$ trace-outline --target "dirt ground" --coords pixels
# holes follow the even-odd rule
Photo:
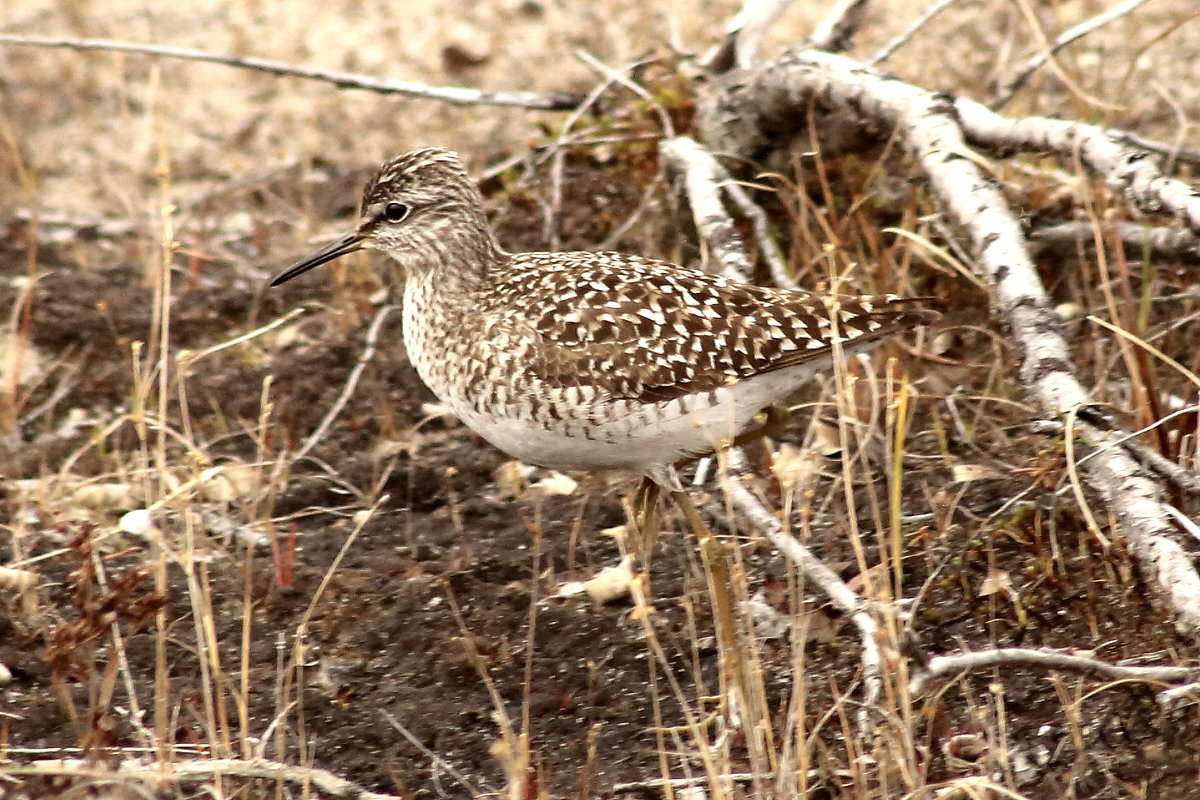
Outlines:
[[[706,771],[693,721],[721,708],[721,654],[706,574],[694,540],[672,510],[648,566],[649,612],[625,597],[603,605],[560,590],[619,562],[630,481],[563,483],[541,471],[513,477],[505,456],[441,413],[406,361],[399,313],[388,314],[345,406],[303,459],[289,463],[345,389],[381,308],[399,300],[400,275],[371,255],[271,290],[265,280],[324,237],[353,224],[358,192],[382,147],[375,131],[362,153],[268,159],[287,126],[275,119],[240,131],[260,167],[240,175],[231,156],[202,168],[188,133],[174,175],[179,228],[166,234],[145,216],[162,184],[145,168],[128,187],[114,174],[93,213],[59,170],[22,185],[9,165],[0,249],[0,307],[9,309],[0,461],[8,522],[0,531],[10,569],[37,575],[33,587],[1,574],[0,661],[10,672],[0,702],[0,793],[15,796],[301,797],[313,787],[244,776],[137,788],[88,772],[33,778],[17,769],[42,759],[88,757],[98,766],[132,761],[148,730],[168,731],[176,760],[251,757],[321,767],[366,789],[412,799],[506,794],[520,771],[528,797],[664,796],[652,781]],[[924,655],[1015,645],[1074,649],[1111,662],[1194,664],[1199,653],[1158,605],[1099,498],[1072,494],[1062,437],[1035,425],[1040,416],[1012,373],[1012,352],[982,290],[877,233],[931,211],[896,159],[831,164],[826,175],[857,290],[932,296],[947,314],[935,332],[888,345],[853,368],[856,436],[849,452],[828,442],[836,416],[828,385],[812,388],[779,436],[750,446],[756,491],[846,580],[904,600],[880,617],[905,630],[885,665],[892,693],[869,752],[852,737],[861,672],[859,635],[751,527],[727,510],[717,464],[694,492],[723,543],[766,719],[809,798],[929,796],[975,777],[1025,798],[1200,798],[1200,715],[1195,704],[1160,705],[1157,684],[1101,681],[1019,667],[968,674],[907,698],[905,674]],[[623,145],[570,147],[552,225],[546,224],[553,162],[531,157],[482,184],[502,243],[511,249],[617,249],[686,262],[700,258],[685,213],[659,175],[650,112],[626,95],[581,126],[633,135]],[[1194,263],[1125,264],[1124,284],[1159,349],[1196,369]],[[1064,310],[1084,383],[1133,427],[1139,424],[1117,345]],[[757,191],[804,278],[822,279],[815,242],[794,191],[818,190],[800,174]],[[532,115],[455,132],[480,168],[554,139]],[[1056,301],[1099,313],[1107,309],[1094,264],[1039,263]],[[1078,198],[1030,165],[1018,201],[1036,215],[1067,215]],[[674,59],[642,76],[685,125],[689,106]],[[3,101],[23,157],[36,162],[28,88]],[[893,405],[902,382],[912,390],[899,471],[892,465]],[[1185,463],[1194,412],[1161,427],[1164,448]],[[1157,363],[1148,382],[1163,400],[1189,396],[1186,379]],[[719,747],[733,772],[750,772],[755,756],[736,730]],[[794,493],[779,465],[782,455],[811,448],[817,455]],[[123,75],[135,96],[155,77],[131,60]],[[164,238],[173,240],[169,296],[156,269]],[[89,100],[36,110],[46,127]],[[504,726],[527,735],[528,759],[514,754]],[[563,25],[572,7],[564,3],[542,25]],[[438,34],[472,41],[439,16]],[[485,75],[504,56],[484,46]],[[747,781],[728,796],[751,796],[760,785]],[[1094,186],[1118,217],[1130,213]],[[144,529],[126,514],[149,509]]]

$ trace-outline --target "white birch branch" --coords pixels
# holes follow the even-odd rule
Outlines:
[[[127,786],[135,781],[147,788],[166,783],[177,783],[228,777],[247,779],[276,780],[297,784],[302,788],[313,787],[327,795],[354,800],[398,800],[398,796],[368,790],[326,770],[264,760],[208,759],[154,763],[126,760],[114,768],[105,767],[84,759],[57,759],[36,761],[26,764],[6,765],[5,770],[9,775],[67,776],[79,778],[89,778],[110,783],[116,780]]]
[[[1112,189],[1121,193],[1137,208],[1146,213],[1164,213],[1172,215],[1196,234],[1200,234],[1200,192],[1183,181],[1163,175],[1154,158],[1141,149],[1123,142],[1120,135],[1090,124],[1039,117],[1004,117],[975,101],[961,97],[952,101],[963,133],[970,144],[1000,154],[1022,151],[1048,152],[1065,159],[1078,159],[1087,170],[1103,178]]]
[[[723,171],[710,152],[694,140],[686,137],[679,137],[663,141],[658,148],[668,167],[682,177],[695,224],[702,240],[720,270],[713,270],[732,280],[745,282],[753,272],[753,267],[746,253],[744,242],[720,199],[720,189]]]
[[[705,54],[699,61],[700,66],[714,73],[723,73],[732,68],[747,68],[752,64],[762,38],[792,0],[746,0],[742,8],[728,23],[722,40]]]
[[[835,5],[816,26],[809,40],[810,45],[816,49],[836,52],[848,49],[864,20],[869,0],[836,0]]]
[[[810,110],[820,116],[835,113],[837,122],[883,138],[894,134],[920,166],[946,213],[964,231],[976,254],[978,271],[989,280],[995,307],[1009,322],[1022,382],[1046,412],[1057,417],[1090,404],[1090,397],[1075,376],[1059,321],[1027,250],[1020,225],[997,182],[979,167],[980,158],[966,145],[964,126],[982,138],[993,119],[1008,123],[977,103],[955,103],[953,99],[882,75],[846,58],[821,51],[792,51],[773,63],[720,78],[699,117],[707,143],[715,150],[759,156],[783,144],[789,135],[803,132]],[[1102,447],[1115,433],[1081,419],[1076,433],[1099,450],[1082,468],[1089,482],[1100,491],[1125,534],[1145,576],[1176,615],[1177,627],[1200,635],[1200,579],[1180,544],[1159,487],[1123,449]],[[1043,141],[1047,149],[1069,152],[1078,146],[1101,172],[1123,176],[1135,197],[1169,197],[1182,218],[1200,222],[1200,209],[1190,210],[1196,193],[1172,188],[1145,159],[1132,157],[1107,136],[1096,138],[1076,124],[1041,120],[1029,125],[1013,124],[1025,141]],[[1013,139],[1012,132],[993,136],[997,144]],[[966,127],[959,122],[963,107],[972,123]]]
[[[798,288],[788,270],[782,254],[770,235],[766,214],[732,178],[711,152],[694,140],[686,137],[679,137],[661,142],[660,152],[669,168],[682,176],[698,230],[722,268],[722,274],[735,280],[749,281],[753,268],[746,254],[742,239],[720,200],[720,190],[724,190],[751,222],[759,248],[768,266],[772,280],[777,287],[791,289]]]
[[[1027,648],[999,648],[930,658],[927,664],[910,679],[910,692],[919,695],[930,681],[955,676],[968,670],[1006,666],[1030,666],[1070,672],[1100,679],[1116,681],[1129,680],[1168,683],[1197,679],[1200,675],[1200,668],[1189,667],[1121,665],[1104,662],[1091,657],[1045,649]]]
[[[878,625],[870,613],[866,601],[849,587],[838,575],[795,538],[787,534],[776,517],[762,505],[746,487],[739,476],[748,470],[741,448],[731,448],[728,452],[728,476],[727,491],[734,506],[775,546],[806,580],[811,582],[823,591],[837,609],[848,616],[859,631],[862,648],[863,681],[864,687],[863,701],[866,708],[871,709],[878,703],[882,690],[881,666],[882,660],[878,643],[879,637]]]
[[[1185,228],[1155,227],[1133,222],[1106,223],[1102,230],[1101,242],[1106,246],[1112,244],[1112,238],[1107,225],[1112,224],[1116,239],[1129,259],[1139,260],[1147,256],[1154,259],[1177,260],[1189,263],[1200,263],[1200,237]],[[1085,221],[1070,221],[1036,228],[1029,233],[1029,240],[1039,255],[1046,254],[1069,258],[1094,255],[1096,248],[1095,224]]]

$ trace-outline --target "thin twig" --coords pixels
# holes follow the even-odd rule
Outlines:
[[[29,36],[0,33],[0,44],[80,50],[94,50],[129,53],[216,64],[259,71],[280,76],[295,77],[326,82],[342,88],[358,89],[386,94],[397,94],[467,106],[506,106],[540,110],[565,111],[576,107],[583,98],[576,92],[539,93],[516,91],[489,91],[453,86],[433,86],[414,82],[379,79],[353,73],[303,67],[276,61],[252,57],[236,57],[187,48],[175,48],[111,40]]]
[[[658,188],[656,182],[651,182],[644,189],[638,203],[633,212],[626,217],[621,223],[612,228],[606,237],[599,245],[599,250],[608,250],[613,248],[625,233],[635,225],[647,208],[651,199]]]
[[[230,348],[235,347],[269,332],[288,323],[303,313],[303,309],[293,309],[269,323],[258,328],[223,341],[199,351],[180,350],[175,358],[183,375],[196,363],[214,354]]]
[[[810,45],[819,50],[834,52],[840,52],[850,48],[853,38],[860,29],[870,0],[838,0],[836,4],[816,26],[810,39]]]
[[[37,406],[25,413],[17,422],[18,429],[25,427],[50,411],[76,387],[80,381],[79,375],[80,369],[78,364],[68,366],[64,359],[60,359],[59,363],[46,372],[48,376],[60,363],[62,367],[57,384],[48,397]]]
[[[1004,107],[1025,84],[1034,73],[1063,48],[1109,23],[1126,15],[1149,0],[1127,0],[1076,25],[1059,35],[1050,45],[1028,60],[1022,69],[1000,88],[990,105],[993,110],[998,110]]]
[[[443,758],[431,750],[425,745],[390,713],[385,710],[380,710],[380,713],[388,723],[412,745],[428,758],[438,768],[443,770],[465,788],[471,797],[477,797],[481,794],[461,772]]]
[[[600,74],[622,85],[629,89],[652,106],[658,116],[663,131],[669,138],[675,135],[674,126],[669,115],[660,102],[651,96],[646,89],[627,77],[619,71],[603,63],[586,51],[577,49],[573,52],[577,58]]]
[[[947,8],[960,0],[939,0],[927,8],[909,27],[888,42],[870,58],[865,62],[867,66],[875,66],[886,60],[909,41],[934,18]]]
[[[299,449],[292,456],[293,460],[301,459],[323,438],[327,431],[351,397],[365,368],[375,355],[377,342],[383,324],[389,313],[400,308],[393,304],[387,304],[379,309],[367,332],[365,346],[338,397],[318,426]]]

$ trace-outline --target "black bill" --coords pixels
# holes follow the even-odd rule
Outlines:
[[[343,256],[361,249],[363,244],[363,238],[359,233],[355,232],[334,241],[303,259],[286,268],[271,280],[270,286],[277,286],[311,269]]]

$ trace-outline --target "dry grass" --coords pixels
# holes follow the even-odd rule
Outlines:
[[[421,404],[389,323],[346,411],[306,464],[288,460],[340,391],[379,303],[379,279],[360,262],[340,273],[314,313],[299,321],[259,284],[330,223],[344,225],[364,169],[407,147],[431,142],[463,150],[478,168],[556,136],[563,116],[387,98],[219,67],[116,55],[0,47],[0,197],[13,240],[0,251],[8,275],[9,327],[0,341],[0,417],[8,499],[5,657],[20,662],[5,688],[2,776],[27,796],[118,785],[135,794],[297,797],[348,792],[338,777],[395,795],[597,796],[635,774],[664,796],[759,797],[1059,797],[1186,797],[1200,728],[1193,710],[1157,713],[1147,690],[1035,675],[967,677],[913,698],[907,672],[913,640],[933,652],[1024,642],[1090,649],[1111,660],[1154,654],[1173,662],[1195,653],[1148,604],[1107,514],[1068,468],[1069,444],[1037,433],[986,301],[894,154],[796,161],[788,174],[759,177],[790,267],[802,284],[941,296],[953,309],[937,335],[852,364],[833,378],[786,444],[755,449],[756,489],[796,536],[834,563],[877,611],[885,681],[871,739],[860,736],[858,641],[727,506],[720,463],[708,509],[723,526],[708,547],[666,543],[626,609],[549,601],[562,578],[590,575],[620,550],[597,532],[620,509],[613,489],[507,498],[483,448]],[[223,3],[202,8],[29,1],[0,8],[0,30],[155,42],[421,81],[536,90],[589,89],[600,80],[573,51],[582,49],[611,66],[656,57],[655,101],[685,107],[669,46],[703,52],[736,3],[500,2],[479,9],[449,2],[336,7]],[[1096,400],[1119,410],[1148,446],[1194,468],[1195,416],[1166,419],[1195,398],[1197,301],[1189,273],[1125,260],[1118,248],[1099,258],[1043,266],[1054,298],[1130,334],[1074,316],[1073,351]],[[1060,56],[1077,92],[1045,70],[1010,110],[1080,118],[1194,144],[1194,59],[1200,32],[1185,3],[1160,0]],[[621,245],[680,259],[695,255],[679,232],[647,143],[575,149],[556,225],[542,224],[551,193],[545,167],[501,174],[489,197],[510,240],[532,244],[557,226],[566,245],[593,246],[629,218]],[[954,6],[888,64],[901,77],[927,87],[976,92],[1034,51],[1027,4]],[[1028,161],[996,167],[1031,213],[1074,211],[1101,235],[1121,204],[1069,166]],[[454,694],[381,669],[358,639],[396,615],[380,654],[405,652],[404,634],[437,611],[446,629],[420,642]],[[575,663],[553,637],[564,619],[614,637],[610,649],[583,642],[587,688],[620,696],[565,734],[558,722],[583,703],[548,662]],[[631,95],[617,92],[608,110],[576,127],[601,136],[614,122],[653,132],[657,115]],[[924,7],[908,0],[878,6],[859,42],[868,55]],[[1097,11],[1103,4],[1076,0],[1032,9],[1053,33]],[[819,15],[808,3],[782,19],[765,51],[801,38]],[[426,690],[428,718],[378,721]],[[176,782],[144,768],[175,762]],[[505,562],[514,541],[530,541],[530,551]],[[123,777],[105,768],[124,754]]]

